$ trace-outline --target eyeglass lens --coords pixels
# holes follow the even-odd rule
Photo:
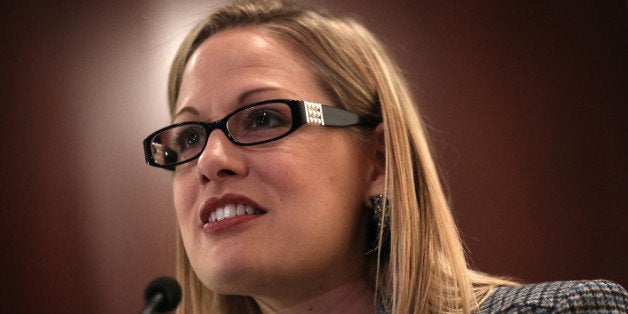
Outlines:
[[[276,103],[265,103],[237,111],[226,117],[226,128],[232,141],[241,144],[251,144],[271,140],[282,136],[290,131],[292,127],[292,118],[291,107],[285,103],[278,102]],[[166,129],[155,135],[150,141],[151,150],[155,163],[162,165],[169,165],[195,158],[204,148],[210,132],[218,126],[198,123],[189,123],[191,124],[176,125]]]

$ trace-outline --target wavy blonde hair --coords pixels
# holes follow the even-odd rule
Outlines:
[[[382,240],[383,230],[378,230],[376,254],[365,253],[369,258],[376,306],[397,313],[457,312],[469,313],[479,305],[495,286],[511,282],[470,270],[465,259],[463,246],[438,175],[419,110],[401,70],[384,45],[359,23],[349,18],[337,17],[296,3],[279,0],[261,1],[238,1],[224,6],[200,22],[189,34],[180,46],[171,68],[168,93],[171,112],[174,112],[185,66],[192,53],[208,38],[216,33],[233,28],[255,27],[288,42],[301,51],[311,63],[319,81],[338,106],[383,122],[385,154],[385,189],[390,201],[389,238]],[[257,313],[259,309],[251,297],[220,295],[204,287],[193,271],[179,236],[177,258],[177,278],[183,283],[184,297],[177,313]]]

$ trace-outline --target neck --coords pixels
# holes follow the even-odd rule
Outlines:
[[[292,300],[287,300],[284,298],[260,297],[262,298],[253,297],[264,314],[279,313],[346,313],[375,313],[374,298],[373,292],[365,281],[347,283],[324,291],[311,291],[311,293]],[[311,290],[317,290],[316,288]]]

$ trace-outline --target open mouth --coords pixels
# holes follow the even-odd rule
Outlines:
[[[210,223],[227,219],[239,216],[248,215],[257,215],[265,213],[262,210],[254,208],[253,206],[247,204],[243,204],[228,204],[222,207],[219,207],[212,211],[205,222]]]
[[[255,216],[265,214],[266,210],[262,209],[257,203],[242,195],[234,194],[230,193],[220,197],[208,199],[202,206],[199,215],[200,221],[202,226],[211,225],[229,225],[225,222],[230,221],[234,223],[238,221],[246,221]]]

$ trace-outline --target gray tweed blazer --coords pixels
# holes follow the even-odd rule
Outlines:
[[[561,281],[510,287],[506,286],[500,287],[478,308],[478,313],[599,313],[628,313],[628,295],[625,289],[619,285],[609,281],[601,280],[593,281]]]
[[[625,289],[616,283],[604,280],[597,280],[593,281],[562,281],[516,286],[502,286],[497,288],[491,296],[482,303],[476,313],[480,314],[497,313],[567,313],[628,313],[628,295]],[[390,310],[380,308],[377,314],[390,314]]]

